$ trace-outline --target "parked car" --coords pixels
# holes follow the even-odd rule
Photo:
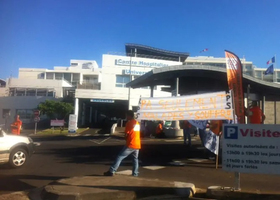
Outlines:
[[[15,135],[10,135],[6,133],[0,127],[0,163],[7,163],[13,168],[18,168],[24,166],[29,160],[31,156],[34,152],[34,147],[36,146],[33,141],[30,137]]]

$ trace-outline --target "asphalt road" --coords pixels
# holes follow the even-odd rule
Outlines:
[[[93,175],[102,175],[105,170],[106,172],[124,144],[123,138],[115,137],[86,136],[82,137],[36,137],[32,139],[41,144],[36,150],[36,152],[32,157],[27,165],[19,169],[10,169],[4,165],[0,166],[0,193],[5,193],[26,190],[41,187],[58,179],[76,176]],[[154,178],[173,181],[178,181],[194,183],[197,188],[206,188],[211,185],[230,186],[234,186],[234,174],[225,172],[220,168],[216,170],[214,161],[208,160],[204,150],[200,146],[200,141],[193,141],[194,147],[190,149],[184,146],[182,141],[174,140],[163,140],[146,138],[142,142],[142,149],[139,156],[140,162],[140,177]],[[241,174],[241,186],[242,190],[251,191],[256,191],[268,193],[273,193],[280,192],[280,176],[263,175],[245,174]],[[126,159],[118,171],[131,170],[132,164],[131,159]],[[176,163],[185,164],[185,166],[177,166]]]

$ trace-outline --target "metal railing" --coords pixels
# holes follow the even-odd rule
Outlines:
[[[158,56],[153,55],[141,54],[137,53],[136,56],[135,55],[135,53],[130,54],[132,53],[118,52],[109,52],[106,54],[113,55],[125,56],[130,57],[130,56],[132,57],[137,57],[144,58],[157,59],[162,60],[175,61],[175,62],[177,61],[179,62],[179,58],[178,56],[178,60],[175,60],[175,56],[174,58],[170,57]],[[184,62],[182,61],[180,61],[180,62]]]
[[[77,87],[77,89],[87,89],[96,90],[100,90],[101,88],[101,84],[99,83],[83,82],[82,84],[78,84]]]

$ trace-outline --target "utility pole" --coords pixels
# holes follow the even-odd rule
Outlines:
[[[129,78],[129,82],[133,81],[132,80],[131,70],[132,66],[132,50],[131,48],[130,57],[130,65],[129,72],[130,70],[129,74],[130,74]],[[130,110],[130,100],[131,86],[129,86],[128,95],[128,110]]]

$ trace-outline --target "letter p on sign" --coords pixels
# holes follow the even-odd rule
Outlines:
[[[224,129],[224,138],[227,139],[238,139],[238,128],[235,126],[225,126]]]

